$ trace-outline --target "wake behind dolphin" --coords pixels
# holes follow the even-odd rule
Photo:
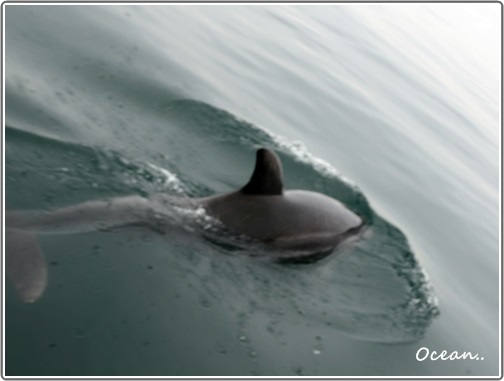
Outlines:
[[[158,194],[146,198],[138,196],[121,197],[107,200],[91,201],[49,212],[6,212],[6,273],[12,281],[19,296],[25,302],[34,302],[43,294],[47,281],[47,268],[42,253],[33,234],[47,233],[51,234],[103,230],[132,226],[145,227],[160,233],[176,224],[173,208],[203,208],[208,216],[216,220],[230,232],[255,240],[274,250],[289,251],[294,258],[318,257],[322,253],[328,253],[350,237],[357,236],[365,225],[364,221],[338,201],[319,193],[299,190],[283,191],[281,162],[273,151],[259,148],[256,155],[256,164],[249,182],[238,191],[201,198],[187,198]]]

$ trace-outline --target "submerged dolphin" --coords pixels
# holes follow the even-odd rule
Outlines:
[[[123,197],[107,200],[87,202],[50,212],[8,212],[6,216],[6,271],[21,299],[26,302],[34,302],[43,294],[47,280],[47,267],[33,233],[51,233],[107,229],[128,226],[144,226],[159,232],[166,228],[172,206],[203,207],[208,215],[218,220],[231,231],[261,242],[275,249],[292,251],[304,256],[330,251],[349,237],[357,235],[364,225],[364,221],[338,201],[320,193],[299,190],[283,191],[281,162],[273,151],[259,148],[256,155],[256,164],[249,182],[238,191],[201,198],[178,198],[160,194],[147,198],[136,196]]]

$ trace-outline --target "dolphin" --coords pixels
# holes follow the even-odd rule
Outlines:
[[[142,226],[161,233],[173,223],[173,207],[203,208],[206,214],[220,223],[230,232],[249,238],[275,250],[293,252],[292,258],[300,258],[324,256],[350,237],[359,236],[365,225],[365,221],[337,200],[317,192],[302,190],[284,190],[282,165],[277,155],[269,149],[262,148],[257,150],[255,167],[248,183],[237,191],[200,198],[184,198],[158,194],[149,197],[133,196],[120,197],[107,200],[90,201],[48,212],[10,211],[6,212],[6,272],[21,300],[28,303],[38,300],[43,294],[47,281],[47,269],[43,254],[38,245],[34,234],[51,234],[113,229],[130,226]]]
[[[250,237],[279,249],[283,249],[313,253],[324,251],[335,247],[351,234],[356,233],[363,226],[363,219],[345,207],[341,202],[320,193],[301,190],[283,190],[283,178],[281,162],[273,151],[266,149],[259,149],[256,154],[256,164],[252,175],[248,183],[238,191],[199,199],[196,201],[203,206],[209,215],[221,221],[223,225],[240,234]]]

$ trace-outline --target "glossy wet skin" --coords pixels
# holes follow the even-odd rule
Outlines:
[[[315,252],[329,249],[336,246],[354,230],[363,224],[362,219],[345,207],[342,203],[325,195],[315,192],[299,190],[283,191],[283,172],[281,163],[277,155],[272,151],[264,148],[257,151],[255,168],[249,182],[239,190],[228,194],[214,196],[196,200],[204,206],[208,214],[220,220],[225,226],[234,231],[283,249],[299,250]]]
[[[199,200],[206,210],[208,214],[218,219],[226,226],[234,231],[281,248],[294,249],[309,249],[318,250],[337,245],[341,241],[340,236],[348,231],[361,225],[362,220],[338,201],[322,194],[308,191],[295,190],[287,191],[280,195],[247,195],[240,192],[234,192],[224,195],[215,196]]]

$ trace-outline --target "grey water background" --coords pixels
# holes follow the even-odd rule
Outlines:
[[[370,221],[369,236],[315,264],[281,265],[227,250],[183,229],[166,232],[165,236],[139,231],[38,236],[49,265],[49,286],[41,301],[27,306],[18,301],[9,282],[5,282],[5,375],[217,375],[495,376],[499,374],[499,127],[500,5],[495,4],[292,4],[64,6],[6,5],[5,10],[5,182],[7,206],[19,209],[51,209],[89,200],[129,194],[149,195],[155,192],[199,196],[236,189],[247,181],[253,167],[255,149],[264,146],[275,149],[283,161],[286,187],[316,190],[337,198]],[[417,361],[414,354],[419,348],[478,353],[481,360]]]

